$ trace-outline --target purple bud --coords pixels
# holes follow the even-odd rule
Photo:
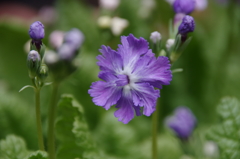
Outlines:
[[[191,110],[186,107],[182,106],[176,109],[173,116],[167,118],[166,123],[169,128],[173,130],[173,131],[180,139],[187,140],[192,133],[193,130],[196,124],[196,119],[194,115],[192,114]]]
[[[182,13],[189,14],[194,10],[195,6],[195,0],[175,0],[175,2],[173,4],[173,8],[176,14],[177,13]]]
[[[84,40],[84,36],[82,32],[79,30],[75,28],[73,29],[66,33],[66,34],[64,38],[64,43],[70,45],[74,50],[78,50],[81,46]]]
[[[183,19],[181,24],[180,25],[178,29],[178,33],[182,35],[187,35],[187,33],[192,32],[194,31],[195,27],[195,23],[194,18],[188,15],[186,15]]]
[[[37,22],[32,23],[29,30],[29,34],[32,39],[36,40],[40,40],[44,38],[45,34],[44,29],[44,25],[39,21],[35,21]]]

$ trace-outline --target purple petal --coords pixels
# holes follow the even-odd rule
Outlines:
[[[115,51],[113,50],[109,47],[107,47],[103,45],[101,49],[99,51],[103,54],[98,56],[97,57],[98,61],[99,60],[97,63],[100,67],[101,70],[115,72],[120,72],[122,70],[123,66],[122,59],[120,55]]]
[[[136,108],[133,103],[131,99],[131,98],[123,96],[122,96],[117,103],[116,108],[117,108],[119,109],[115,111],[114,116],[119,119],[117,120],[123,122],[125,124],[126,124],[131,120],[134,118],[134,113],[136,110],[136,115],[140,115],[141,114],[140,112],[140,108]]]
[[[115,82],[113,81],[117,80],[117,76],[115,75],[111,72],[102,71],[100,72],[99,73],[98,77],[103,80],[107,82]]]
[[[167,57],[161,56],[156,59],[155,57],[144,56],[136,63],[133,73],[140,79],[137,81],[142,82],[147,82],[154,86],[155,87],[159,88],[163,87],[160,85],[169,85],[171,80],[172,80],[172,74],[170,70],[170,66],[169,61]]]
[[[147,116],[150,116],[155,110],[157,98],[160,96],[160,92],[159,90],[155,90],[153,86],[152,86],[148,83],[137,83],[134,85],[134,89],[131,90],[133,101],[134,105],[137,106],[144,107],[143,110],[143,114]]]
[[[119,45],[118,52],[121,56],[123,60],[123,65],[125,69],[127,67],[132,68],[137,61],[140,57],[142,55],[146,54],[148,51],[148,42],[143,38],[138,38],[140,39],[135,38],[131,33],[130,35],[126,37],[127,36],[122,36],[121,39],[122,45]]]
[[[115,84],[115,86],[123,86],[129,83],[129,80],[127,75],[123,75],[119,74],[121,75],[115,75],[111,73],[113,72],[105,72],[101,71],[98,76],[99,78],[104,80],[109,83]]]
[[[92,84],[90,88],[92,88],[88,90],[88,94],[89,93],[92,98],[93,96],[93,101],[96,105],[101,106],[107,110],[113,105],[117,103],[117,102],[120,98],[122,93],[122,89],[121,87],[117,87],[110,83],[107,83],[103,81],[99,81],[92,83]]]
[[[118,75],[117,78],[118,78],[115,83],[116,83],[117,86],[123,86],[129,83],[129,80],[127,75]]]

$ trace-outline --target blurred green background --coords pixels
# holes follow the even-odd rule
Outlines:
[[[102,29],[97,26],[97,19],[102,15],[107,14],[111,16],[117,16],[128,20],[129,26],[122,32],[122,36],[131,33],[138,37],[143,37],[149,40],[150,33],[154,31],[159,31],[162,35],[162,41],[164,45],[168,37],[169,20],[174,18],[174,13],[171,6],[165,0],[155,0],[156,5],[151,11],[149,17],[143,18],[139,15],[141,7],[140,0],[122,0],[118,8],[114,11],[110,13],[103,12],[97,5],[76,0],[56,0],[52,6],[56,17],[52,20],[44,22],[44,18],[39,13],[39,9],[33,8],[26,6],[29,10],[23,9],[29,14],[20,14],[24,7],[19,6],[19,14],[7,14],[1,11],[0,18],[0,134],[0,139],[5,138],[9,134],[15,134],[22,137],[26,140],[28,148],[33,150],[37,149],[37,142],[35,119],[35,112],[33,90],[27,89],[20,93],[18,92],[23,86],[31,83],[26,66],[26,60],[27,54],[24,50],[24,45],[29,39],[28,30],[31,23],[39,19],[45,26],[45,34],[44,43],[48,46],[48,38],[51,32],[55,30],[60,30],[67,31],[73,27],[78,28],[84,33],[86,39],[77,58],[80,66],[77,71],[61,84],[59,96],[64,93],[72,94],[81,103],[85,110],[85,116],[93,137],[105,152],[112,156],[118,156],[125,158],[142,150],[139,155],[144,159],[149,158],[150,154],[151,140],[151,117],[140,116],[133,119],[129,124],[125,125],[119,122],[113,116],[114,107],[109,111],[105,111],[102,107],[95,106],[87,92],[92,82],[96,81],[99,69],[96,63],[96,57],[99,53],[98,49],[103,45],[107,45],[115,49],[120,42],[120,36],[114,36],[109,29]],[[184,72],[174,74],[171,85],[164,86],[161,92],[160,104],[159,147],[159,153],[163,154],[162,158],[178,158],[182,153],[179,147],[178,142],[174,136],[166,131],[163,122],[165,117],[169,115],[178,106],[188,106],[196,116],[198,123],[197,133],[202,134],[213,124],[219,120],[214,109],[219,102],[221,97],[226,96],[234,96],[240,99],[240,44],[240,6],[233,1],[223,5],[213,0],[209,0],[207,9],[200,11],[194,11],[191,15],[195,18],[196,26],[194,33],[191,34],[192,40],[182,55],[172,68],[183,68]],[[47,116],[51,87],[50,85],[42,89],[41,98],[42,115],[44,134],[46,140]],[[124,145],[131,145],[131,150],[126,149]],[[141,146],[136,147],[137,143]]]

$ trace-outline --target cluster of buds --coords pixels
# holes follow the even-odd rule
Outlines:
[[[27,65],[29,72],[29,76],[33,82],[34,86],[37,87],[42,87],[48,75],[48,68],[44,63],[42,59],[43,59],[45,51],[45,46],[42,41],[45,35],[44,29],[44,25],[41,22],[37,21],[33,23],[32,23],[29,30],[29,35],[31,38],[30,52],[28,54],[27,61]]]
[[[79,30],[75,28],[74,28],[69,31],[65,33],[58,31],[53,32],[50,36],[50,42],[55,50],[48,51],[45,56],[45,60],[44,60],[47,65],[48,66],[53,78],[54,82],[59,82],[63,79],[68,76],[76,70],[77,66],[76,66],[74,61],[81,47],[84,40],[84,36],[82,32]]]

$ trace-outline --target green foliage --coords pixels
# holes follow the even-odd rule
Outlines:
[[[21,138],[14,135],[8,135],[5,140],[0,140],[0,158],[3,159],[23,159],[29,154],[29,150],[28,152],[25,141]]]
[[[240,157],[240,142],[239,144],[240,138],[240,105],[239,101],[235,98],[226,97],[221,100],[221,103],[217,106],[217,111],[220,116],[222,120],[221,123],[215,126],[209,131],[208,136],[211,139],[216,142],[219,146],[221,155],[221,159],[239,159]]]
[[[19,92],[15,93],[7,91],[7,90],[8,89],[3,87],[7,84],[0,82],[0,98],[1,96],[0,105],[0,118],[1,116],[0,125],[0,139],[4,138],[9,134],[15,134],[24,138],[28,146],[32,148],[32,149],[37,148],[37,142],[36,144],[37,136],[35,135],[36,131],[36,130],[34,106],[30,105],[23,100],[23,99],[19,97]],[[33,93],[33,90],[28,91],[32,91]]]
[[[56,126],[56,132],[57,138],[59,142],[59,147],[57,155],[57,159],[75,158],[94,158],[96,152],[95,150],[93,141],[91,140],[90,133],[88,129],[88,126],[84,118],[83,114],[84,114],[82,106],[70,95],[63,95],[58,105],[58,116]]]
[[[47,153],[42,151],[37,151],[32,153],[27,157],[24,159],[49,159],[47,157]]]

